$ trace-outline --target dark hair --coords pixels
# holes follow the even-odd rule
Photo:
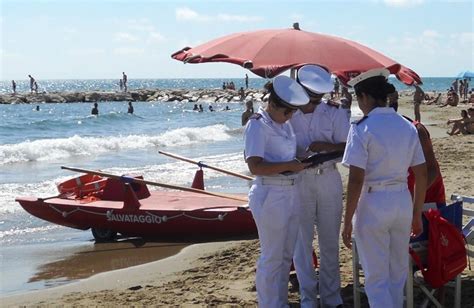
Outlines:
[[[467,117],[468,113],[467,110],[461,110],[461,113],[462,117]]]
[[[390,83],[388,83],[384,76],[376,76],[364,80],[360,82],[354,86],[356,96],[360,96],[364,93],[370,96],[375,99],[377,106],[381,107],[385,107],[387,104],[387,95],[396,91],[395,87]]]

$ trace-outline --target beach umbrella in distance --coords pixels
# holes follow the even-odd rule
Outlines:
[[[225,62],[241,66],[264,78],[271,78],[290,68],[296,68],[305,64],[317,64],[326,68],[345,83],[353,76],[370,69],[385,67],[401,81],[406,84],[422,84],[421,78],[413,71],[378,52],[354,41],[334,36],[300,30],[296,22],[292,28],[250,31],[231,34],[209,41],[194,48],[186,47],[172,54],[171,58],[187,63]]]
[[[472,71],[463,71],[457,75],[457,78],[474,78],[474,72]]]

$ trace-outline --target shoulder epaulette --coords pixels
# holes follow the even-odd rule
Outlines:
[[[341,105],[336,102],[329,100],[327,102],[328,107],[329,106],[339,108],[340,106]]]
[[[249,120],[253,119],[257,120],[261,118],[263,116],[259,113],[256,113],[252,114],[249,118]]]
[[[363,117],[357,121],[352,122],[352,124],[358,125],[368,118],[368,116],[365,116]]]

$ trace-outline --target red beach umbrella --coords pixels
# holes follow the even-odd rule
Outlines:
[[[200,45],[194,48],[186,47],[172,54],[171,58],[188,63],[225,62],[239,65],[264,78],[271,78],[288,69],[297,67],[306,64],[317,64],[326,68],[346,83],[352,75],[376,68],[385,67],[401,81],[407,84],[421,84],[421,78],[413,71],[378,52],[356,42],[339,37],[300,30],[296,24],[293,29],[285,29],[263,30],[236,33],[221,37]]]

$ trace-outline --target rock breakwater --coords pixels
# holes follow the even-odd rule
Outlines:
[[[0,104],[40,103],[63,103],[90,102],[133,101],[146,101],[150,102],[154,101],[169,102],[189,102],[198,103],[202,102],[209,103],[226,103],[250,100],[255,101],[262,101],[264,94],[264,90],[254,89],[248,89],[245,93],[245,95],[242,99],[236,90],[208,89],[141,89],[127,92],[111,92],[95,91],[73,92],[28,93],[6,94],[0,94]]]

